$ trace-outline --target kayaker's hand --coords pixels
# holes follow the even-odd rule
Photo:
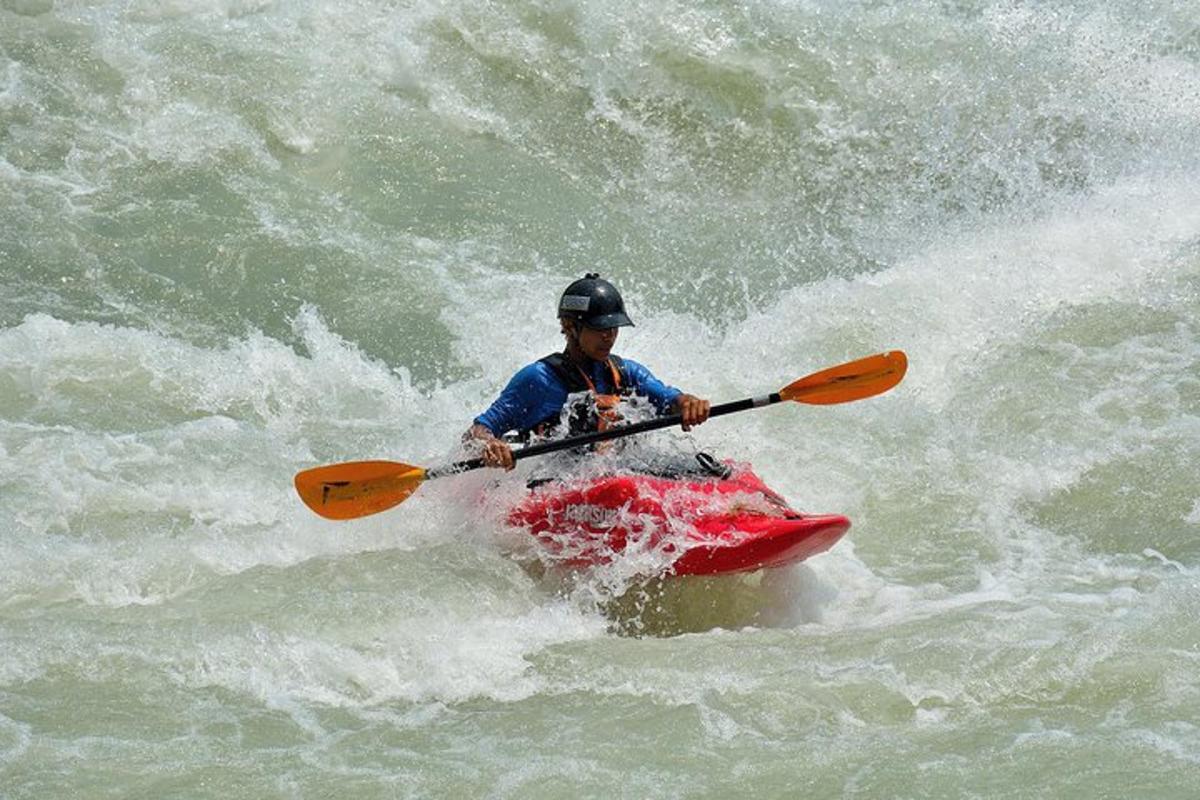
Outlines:
[[[486,427],[476,422],[463,436],[464,443],[478,454],[487,467],[501,467],[507,470],[512,470],[515,465],[515,460],[510,446],[503,440],[497,437]]]
[[[501,439],[494,438],[482,442],[481,456],[485,464],[490,467],[501,467],[506,470],[513,470],[515,463],[511,447]]]
[[[711,403],[707,400],[688,394],[682,394],[676,400],[676,410],[682,417],[682,429],[687,432],[694,426],[701,424],[708,419],[711,407]]]

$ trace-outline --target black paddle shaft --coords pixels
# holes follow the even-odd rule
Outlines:
[[[598,431],[558,440],[549,441],[521,448],[513,452],[514,461],[549,453],[682,424],[682,414],[674,414],[627,425],[613,427],[603,431]],[[778,392],[769,395],[729,402],[711,407],[709,418],[777,403],[782,399]],[[429,469],[425,472],[425,480],[473,470],[485,466],[483,458],[475,458]]]

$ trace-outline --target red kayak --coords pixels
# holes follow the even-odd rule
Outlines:
[[[537,487],[507,516],[510,524],[528,529],[539,541],[542,550],[558,563],[572,568],[601,565],[631,551],[660,553],[668,575],[706,575],[742,572],[796,563],[830,548],[848,531],[851,522],[842,515],[807,515],[791,509],[783,498],[764,484],[746,465],[735,465],[727,478],[699,475],[671,478],[639,474],[613,474],[595,478],[548,482]]]

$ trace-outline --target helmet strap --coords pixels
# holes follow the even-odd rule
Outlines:
[[[566,339],[566,346],[565,353],[570,361],[584,363],[588,360],[583,352],[580,340],[580,336],[584,327],[582,322],[576,319],[564,318],[562,331]]]
[[[584,327],[582,321],[569,317],[560,317],[562,333],[567,337],[569,341],[578,339]]]

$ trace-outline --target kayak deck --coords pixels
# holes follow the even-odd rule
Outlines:
[[[576,568],[595,566],[632,554],[654,552],[654,563],[672,575],[709,575],[750,571],[793,564],[829,549],[848,531],[851,522],[841,514],[807,515],[794,510],[747,467],[736,467],[727,479],[704,476],[669,478],[638,474],[618,474],[546,484],[533,489],[525,500],[509,512],[508,523],[526,529],[536,538],[542,551],[558,564]]]

